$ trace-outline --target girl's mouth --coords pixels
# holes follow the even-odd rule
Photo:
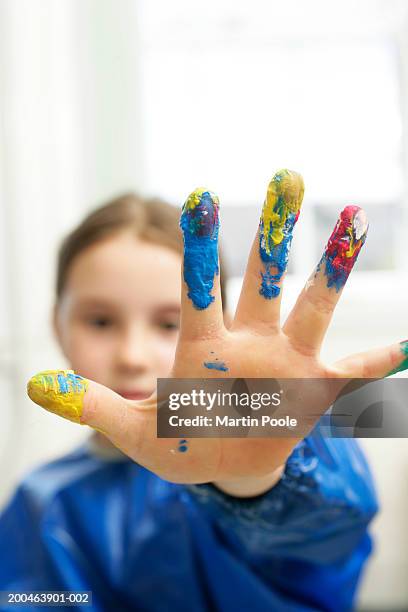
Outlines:
[[[118,390],[117,393],[121,395],[123,398],[133,400],[140,400],[148,398],[151,394],[152,392],[150,391],[132,390]]]

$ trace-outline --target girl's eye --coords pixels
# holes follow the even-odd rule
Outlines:
[[[96,316],[98,317],[91,317],[88,319],[88,323],[93,327],[100,329],[108,328],[112,326],[113,324],[113,319],[106,317],[100,316]]]
[[[159,327],[164,330],[167,331],[174,331],[179,330],[179,323],[177,322],[164,321],[159,323]]]

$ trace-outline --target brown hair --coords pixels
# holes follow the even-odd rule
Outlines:
[[[183,256],[183,242],[179,222],[180,212],[177,208],[158,198],[143,198],[133,193],[129,193],[115,199],[89,213],[77,227],[66,236],[61,245],[58,253],[56,281],[56,299],[59,300],[64,288],[70,266],[75,257],[88,247],[123,230],[133,230],[137,237],[152,243],[170,248]],[[223,309],[226,310],[226,277],[225,266],[220,248],[220,280]]]

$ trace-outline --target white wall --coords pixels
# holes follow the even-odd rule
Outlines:
[[[3,0],[0,4],[0,109],[1,119],[0,204],[0,390],[4,399],[0,446],[2,464],[8,467],[1,472],[0,502],[4,500],[17,479],[28,467],[66,450],[86,435],[84,430],[54,419],[29,402],[24,391],[27,379],[36,371],[65,365],[52,340],[50,326],[56,249],[62,236],[92,206],[122,190],[141,189],[143,176],[138,86],[138,45],[136,7],[134,0],[121,0],[121,10],[110,0]]]

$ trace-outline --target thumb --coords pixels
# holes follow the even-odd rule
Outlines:
[[[144,400],[132,401],[125,399],[106,387],[76,374],[71,370],[50,370],[38,373],[29,380],[27,387],[29,398],[47,410],[74,422],[84,425],[88,425],[104,434],[110,441],[133,460],[165,479],[175,482],[206,482],[213,480],[220,464],[221,447],[219,439],[197,441],[192,451],[184,454],[185,446],[179,446],[176,451],[173,438],[157,438],[157,393]]]
[[[118,447],[126,449],[128,436],[131,432],[133,451],[138,449],[138,440],[146,439],[145,427],[150,419],[146,419],[147,414],[156,414],[148,407],[156,409],[156,405],[154,401],[145,400],[136,402],[125,399],[110,389],[102,385],[78,375],[72,370],[47,370],[34,375],[27,383],[27,392],[31,400],[45,409],[71,421],[94,428],[104,434]]]

